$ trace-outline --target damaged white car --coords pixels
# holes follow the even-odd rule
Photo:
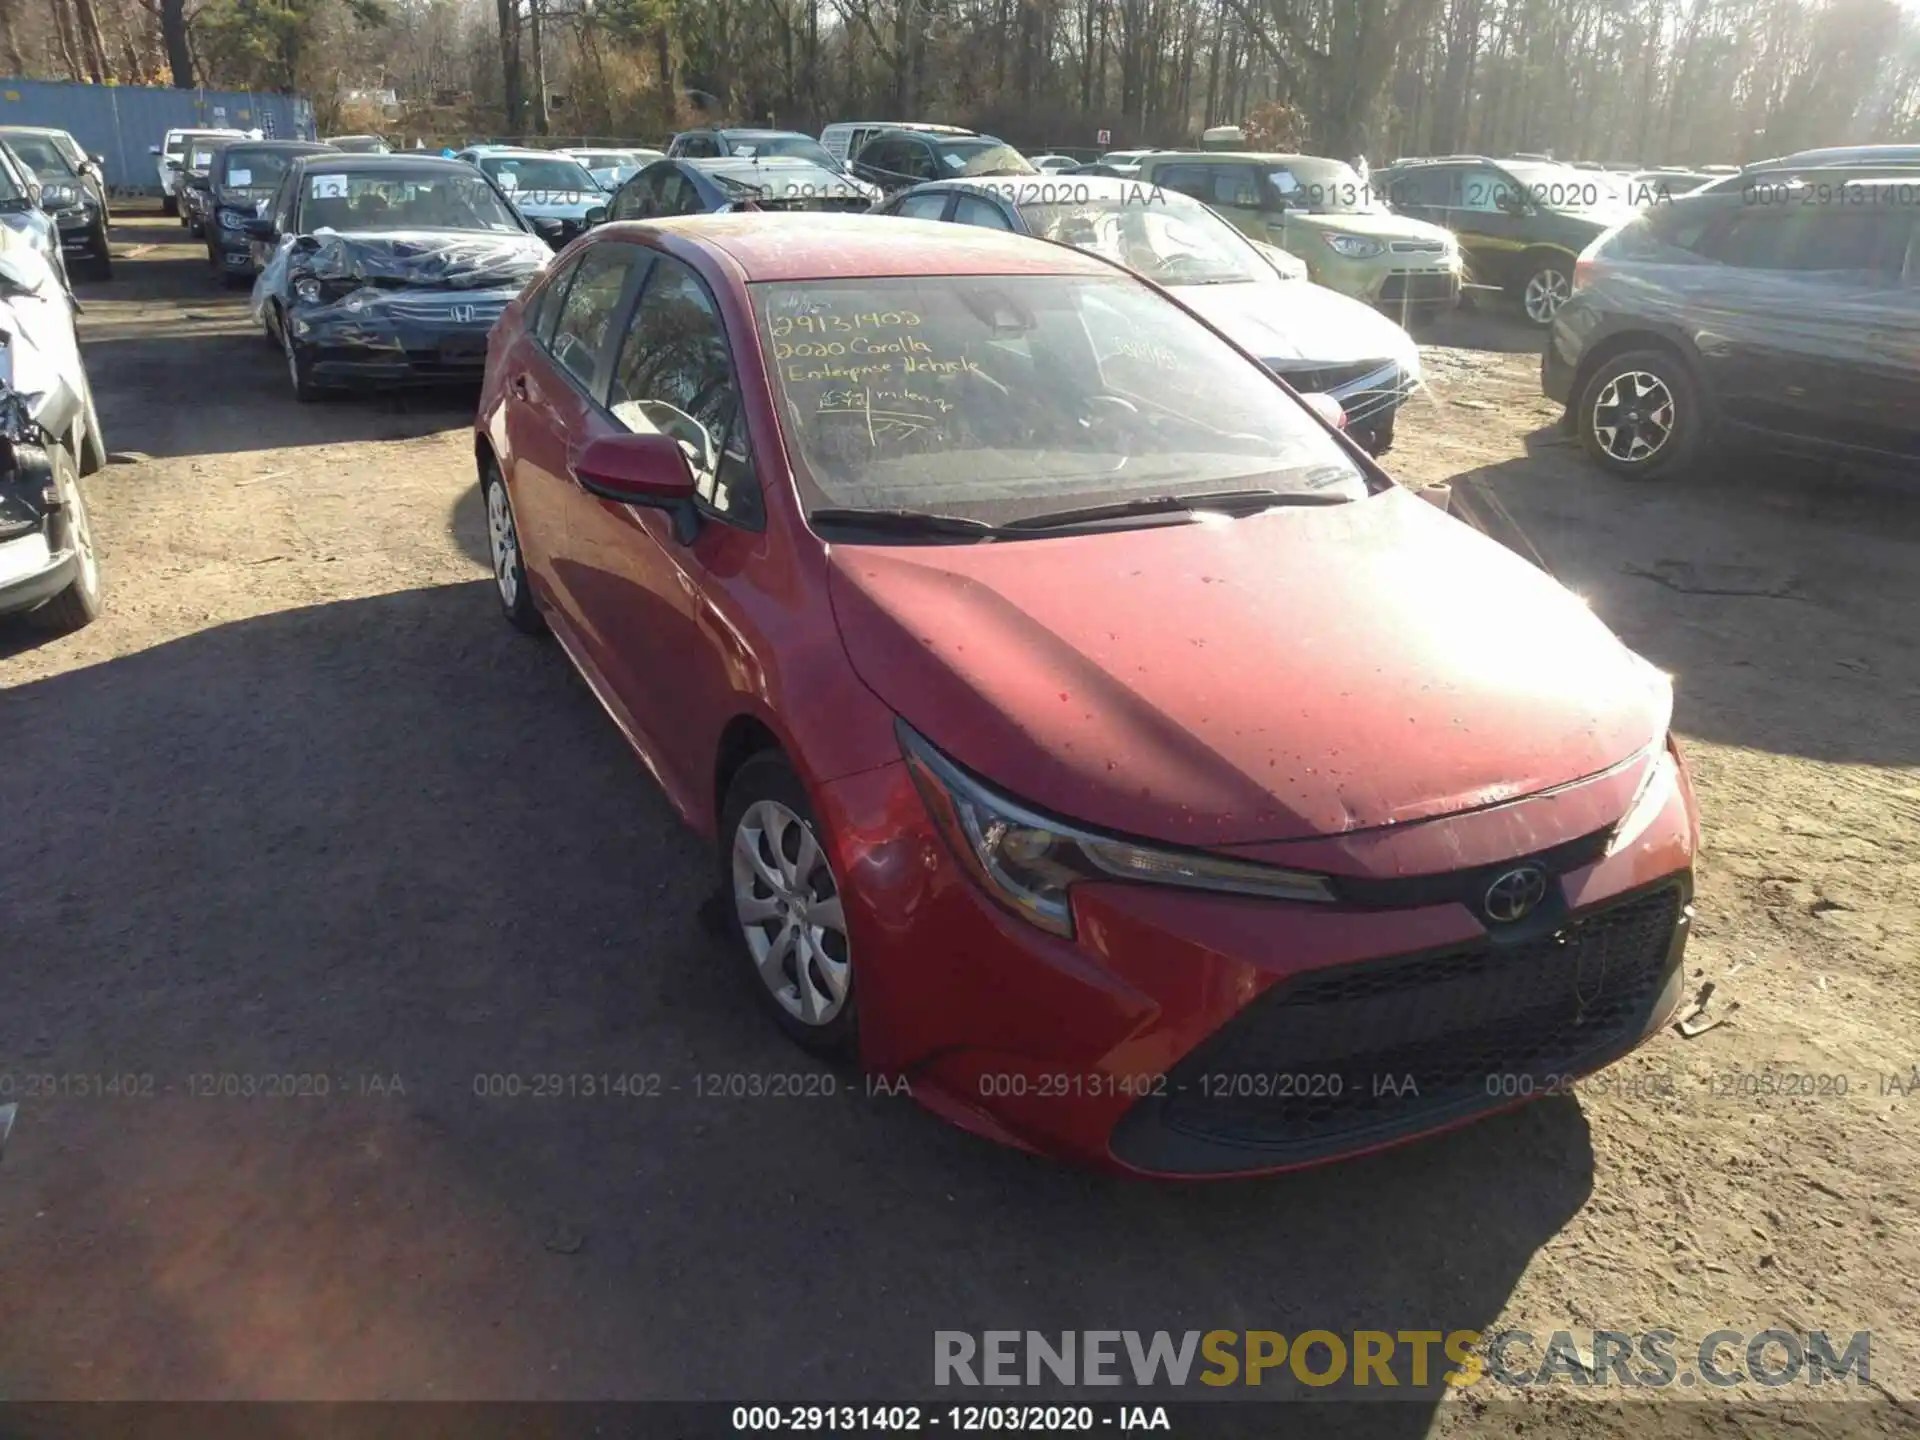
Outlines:
[[[84,626],[99,614],[102,582],[79,478],[100,469],[107,460],[90,387],[80,356],[74,324],[74,304],[63,278],[31,244],[9,229],[0,228],[0,613],[30,611],[49,628],[66,632]]]
[[[266,215],[244,223],[260,270],[252,295],[253,315],[284,356],[295,397],[307,402],[327,389],[479,381],[484,370],[489,333],[504,308],[554,256],[490,178],[462,162],[430,156],[321,153],[293,160]]]

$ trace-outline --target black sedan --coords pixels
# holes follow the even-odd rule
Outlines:
[[[873,187],[802,158],[782,156],[758,157],[733,156],[709,159],[665,159],[646,166],[623,182],[608,205],[608,219],[616,221],[745,210],[867,211],[879,194]]]
[[[292,161],[302,156],[340,153],[328,143],[275,140],[239,140],[223,143],[207,168],[203,202],[206,214],[204,226],[209,265],[224,285],[235,286],[251,279],[255,269],[247,223],[259,217],[262,206],[272,200]]]
[[[97,160],[84,155],[68,133],[43,127],[0,126],[0,136],[18,158],[35,172],[41,186],[41,206],[54,220],[69,273],[97,279],[111,278],[111,258],[108,240],[109,205]]]
[[[554,254],[486,174],[460,161],[427,156],[332,153],[296,157],[289,163],[266,215],[245,221],[260,269],[251,300],[254,316],[283,352],[296,398],[309,401],[325,390],[359,385],[479,380],[484,367],[489,332],[499,314]]]

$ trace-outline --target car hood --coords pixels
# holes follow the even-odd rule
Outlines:
[[[322,229],[314,234],[320,248],[293,258],[292,269],[325,280],[359,280],[371,284],[467,288],[494,288],[521,284],[544,268],[553,255],[551,249],[535,235],[467,231],[411,231],[343,232]]]
[[[1446,243],[1452,240],[1452,232],[1438,225],[1389,212],[1316,213],[1294,210],[1285,213],[1284,220],[1287,228],[1299,227],[1352,234],[1387,240],[1425,240]]]
[[[1026,803],[1100,829],[1207,848],[1332,835],[1469,810],[1553,788],[1625,762],[1664,733],[1671,693],[1666,680],[1622,645],[1576,597],[1526,561],[1402,489],[1343,506],[1271,510],[1254,517],[1030,541],[948,546],[835,546],[829,549],[832,605],[855,672],[887,705],[959,763]]]
[[[1371,307],[1325,287],[1306,281],[1279,281],[1170,287],[1175,296],[1252,354],[1265,361],[1297,361],[1331,365],[1390,358],[1416,375],[1419,368],[1417,348],[1405,330]]]

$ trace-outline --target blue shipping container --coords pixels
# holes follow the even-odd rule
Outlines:
[[[0,79],[0,124],[51,127],[71,132],[87,153],[103,157],[106,182],[115,193],[159,193],[158,158],[151,153],[168,129],[203,127],[261,131],[270,138],[314,139],[314,121],[311,103],[301,97],[268,92],[237,92]]]

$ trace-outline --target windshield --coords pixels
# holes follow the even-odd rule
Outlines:
[[[277,187],[284,175],[293,156],[286,151],[237,149],[230,148],[225,154],[223,170],[219,182],[222,186],[239,189],[272,189]]]
[[[204,171],[211,166],[217,148],[215,144],[210,142],[199,142],[192,146],[185,165],[186,169]]]
[[[1282,202],[1290,208],[1324,214],[1372,213],[1381,209],[1378,198],[1370,186],[1353,167],[1338,161],[1319,159],[1289,160],[1284,166],[1275,166],[1270,172],[1270,180]]]
[[[937,141],[942,168],[948,177],[1001,173],[1028,174],[1039,173],[1015,150],[998,141],[979,139],[942,140]]]
[[[376,173],[325,173],[309,175],[299,225],[305,234],[328,228],[338,231],[376,232],[427,229],[521,233],[524,228],[488,183],[480,177],[443,171],[384,169]]]
[[[381,137],[368,135],[332,137],[326,142],[338,149],[352,153],[380,153],[389,151],[387,143]]]
[[[738,139],[729,138],[730,148],[735,155],[764,157],[773,156],[789,156],[802,158],[831,170],[838,170],[839,164],[819,142],[809,137],[798,134],[786,136],[757,136]]]
[[[49,137],[29,134],[14,134],[6,137],[16,156],[43,180],[68,180],[76,173],[67,158]]]
[[[14,204],[26,199],[25,193],[16,181],[12,164],[0,163],[0,203]]]
[[[1126,276],[937,276],[755,284],[751,293],[806,508],[895,508],[1002,523],[1065,509],[1164,495],[1250,488],[1360,498],[1367,493],[1363,477],[1334,440],[1262,370],[1168,300]]]
[[[1122,195],[1065,203],[1016,203],[1032,235],[1094,252],[1123,265],[1160,284],[1170,286],[1236,283],[1263,279],[1252,254],[1231,226],[1201,205],[1174,203],[1163,189],[1139,186]]]
[[[583,167],[575,160],[563,157],[483,156],[479,162],[482,168],[516,196],[534,203],[549,201],[562,203],[599,194],[600,189]]]

